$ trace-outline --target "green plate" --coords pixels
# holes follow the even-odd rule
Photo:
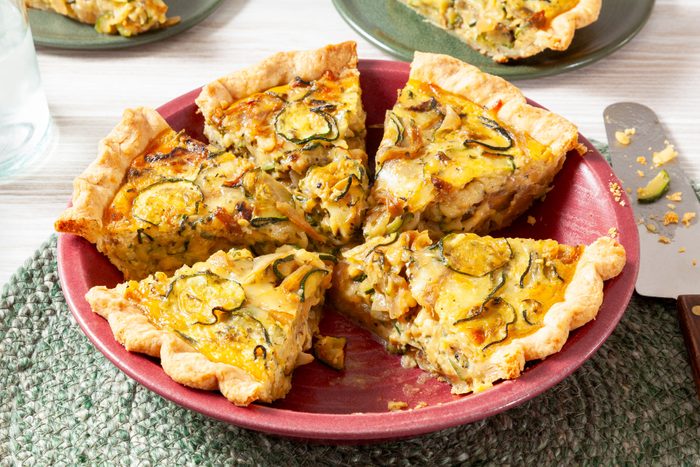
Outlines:
[[[411,61],[415,50],[448,54],[474,65],[489,73],[512,79],[527,79],[553,75],[585,66],[610,54],[628,42],[642,29],[653,9],[654,0],[604,0],[598,22],[577,31],[570,47],[564,52],[545,51],[536,56],[509,64],[499,64],[473,50],[456,37],[432,24],[413,10],[396,0],[333,0],[335,7],[348,24],[373,44],[403,60]]]
[[[84,24],[55,13],[33,9],[29,9],[29,19],[35,44],[43,46],[70,49],[113,49],[131,47],[161,40],[182,32],[197,24],[210,15],[223,0],[168,0],[168,17],[181,16],[181,21],[177,24],[167,28],[149,32],[129,38],[116,35],[107,35],[96,32],[92,25]]]

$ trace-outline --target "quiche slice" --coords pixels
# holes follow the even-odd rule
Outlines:
[[[337,309],[384,340],[389,350],[403,354],[403,364],[415,364],[449,382],[453,393],[459,394],[486,389],[499,380],[515,378],[522,372],[526,361],[541,359],[560,351],[570,332],[595,318],[603,298],[603,281],[619,275],[625,263],[625,250],[612,238],[602,237],[587,246],[566,246],[551,240],[482,237],[471,233],[450,234],[433,243],[427,232],[408,231],[375,238],[346,252],[334,271],[334,280],[330,296]]]
[[[376,174],[370,197],[370,206],[364,227],[365,237],[380,236],[399,230],[429,230],[436,239],[447,233],[463,231],[483,234],[507,226],[530,206],[533,200],[545,194],[569,151],[579,147],[577,129],[573,124],[556,114],[528,104],[520,91],[509,83],[449,56],[416,52],[408,82],[399,93],[396,104],[386,115],[383,138],[376,155]]]
[[[292,371],[298,366],[314,360],[306,351],[311,347],[312,335],[316,332],[325,290],[330,286],[333,257],[286,247],[275,253],[254,258],[249,250],[218,251],[204,262],[180,268],[171,276],[159,272],[140,281],[128,281],[110,289],[102,286],[94,287],[85,296],[93,311],[107,319],[116,339],[128,350],[159,358],[164,372],[177,382],[190,387],[207,390],[220,390],[225,397],[235,404],[245,406],[254,401],[270,402],[286,395],[291,386]]]
[[[126,37],[137,35],[151,30],[164,28],[180,22],[180,17],[166,17],[168,7],[163,0],[25,0],[26,5],[33,8],[52,11],[81,22],[94,25],[97,32],[108,34],[119,34]]]
[[[573,40],[576,30],[589,25],[597,20],[603,0],[400,0],[439,27],[452,33],[471,47],[501,63],[533,56],[547,49],[562,51],[567,49]]]
[[[212,152],[206,145],[181,132],[174,131],[156,111],[144,107],[125,111],[122,120],[100,144],[99,156],[74,182],[73,205],[65,211],[55,223],[56,231],[80,235],[96,245],[124,275],[126,279],[139,279],[157,271],[171,273],[182,265],[204,260],[216,251],[237,246],[248,246],[257,254],[270,253],[281,245],[307,246],[310,238],[321,240],[321,236],[305,220],[304,213],[287,188],[248,160],[225,151]]]
[[[345,245],[359,232],[366,207],[366,196],[368,191],[367,156],[364,149],[365,115],[362,104],[355,42],[347,42],[311,51],[278,53],[256,65],[221,78],[204,87],[196,101],[205,119],[205,133],[210,142],[246,158],[290,189],[308,221],[326,240],[318,245]]]

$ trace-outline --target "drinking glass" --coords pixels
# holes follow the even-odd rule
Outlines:
[[[24,0],[0,0],[0,181],[4,181],[38,159],[46,149],[51,136],[51,120],[45,96],[41,86],[41,82]]]

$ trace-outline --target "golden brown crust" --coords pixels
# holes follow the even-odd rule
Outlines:
[[[308,81],[318,79],[327,71],[340,74],[344,70],[357,68],[356,42],[349,41],[338,44],[329,45],[318,50],[281,52],[271,56],[259,63],[248,68],[231,73],[205,86],[195,101],[203,114],[206,122],[210,120],[215,110],[229,105],[237,100],[255,93],[264,91],[273,87],[289,83],[296,77]]]
[[[211,361],[201,354],[172,332],[160,330],[150,323],[140,310],[121,296],[117,289],[108,289],[104,287],[94,287],[86,294],[86,299],[94,311],[107,319],[117,341],[130,351],[143,353],[161,359],[161,365],[165,373],[178,383],[191,387],[206,390],[220,390],[225,397],[238,405],[245,406],[258,399],[267,400],[269,396],[264,385],[242,370],[231,365]]]
[[[555,50],[566,50],[573,39],[576,29],[582,28],[591,24],[597,20],[599,15],[602,4],[602,0],[580,0],[576,6],[570,10],[554,18],[551,23],[550,28],[543,30],[538,33],[537,41],[532,50],[523,50],[521,56],[524,57],[530,56],[548,48]]]
[[[125,110],[122,119],[112,131],[100,142],[97,159],[90,164],[85,171],[74,180],[72,206],[65,210],[55,223],[55,229],[60,232],[70,233],[82,236],[92,243],[97,243],[103,227],[103,214],[120,188],[129,165],[133,159],[142,154],[159,135],[170,128],[166,121],[153,109],[140,107]]]

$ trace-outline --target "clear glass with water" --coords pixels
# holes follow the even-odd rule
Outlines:
[[[23,0],[0,0],[0,181],[4,181],[41,157],[47,148],[51,133],[51,120],[45,96],[42,87],[31,33]]]

